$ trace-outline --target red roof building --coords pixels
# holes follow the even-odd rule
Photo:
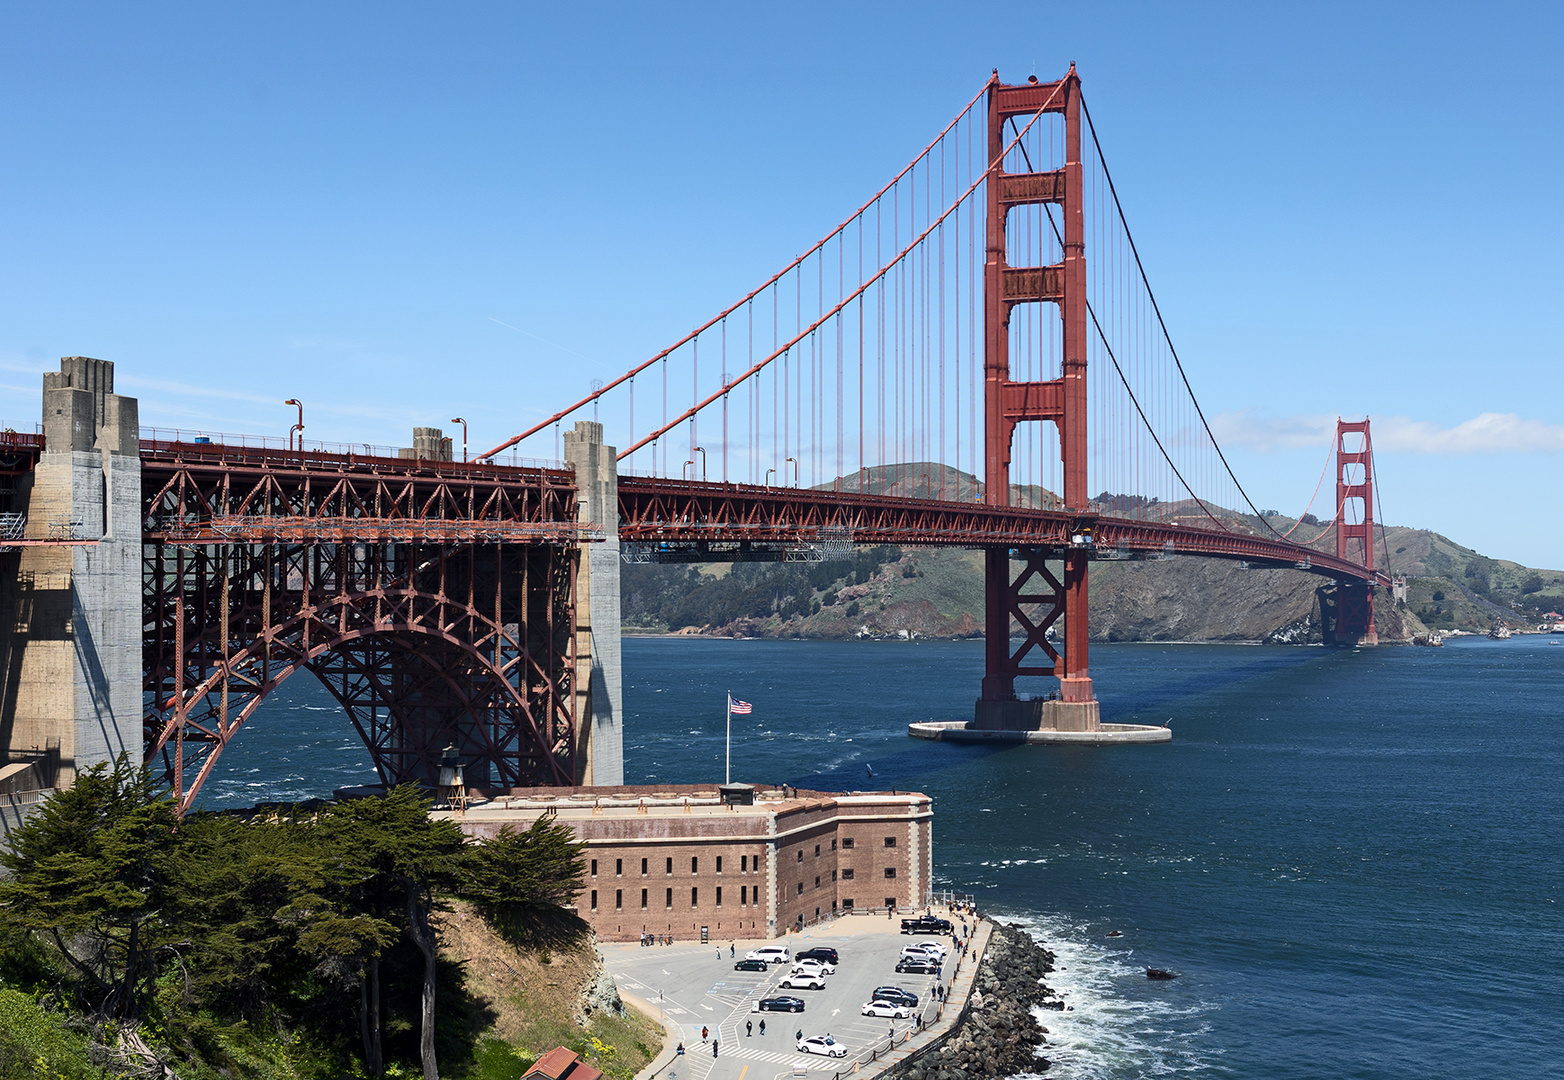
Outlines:
[[[553,1049],[542,1055],[524,1075],[523,1080],[601,1080],[601,1071],[582,1061],[577,1054],[562,1046]]]

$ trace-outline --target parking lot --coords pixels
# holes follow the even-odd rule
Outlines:
[[[952,970],[955,957],[946,957],[942,976],[898,974],[894,970],[902,946],[934,939],[899,934],[899,921],[855,915],[783,939],[793,954],[819,945],[837,948],[841,959],[823,990],[787,990],[776,987],[791,965],[776,965],[766,972],[734,971],[734,962],[764,942],[735,942],[730,956],[730,942],[645,947],[619,943],[602,946],[608,966],[622,992],[639,997],[680,1032],[686,1051],[658,1080],[758,1080],[791,1075],[798,1065],[812,1072],[835,1072],[872,1047],[884,1047],[892,1030],[899,1034],[916,1025],[920,1012],[934,1017],[933,986]],[[919,1004],[909,1019],[866,1017],[860,1011],[876,987],[897,986],[919,997]],[[802,1054],[796,1051],[796,1033],[809,1037],[829,1034],[848,1051],[845,1059]],[[805,1001],[803,1013],[751,1011],[760,998],[789,995]],[[719,1056],[713,1057],[712,1038],[720,1040]],[[700,1036],[703,1026],[711,1033],[705,1043]],[[937,939],[952,948],[951,937]]]

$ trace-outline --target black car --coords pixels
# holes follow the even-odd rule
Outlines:
[[[797,953],[794,958],[795,962],[807,959],[817,959],[835,965],[839,963],[838,951],[834,948],[824,947],[816,947]]]
[[[774,1011],[803,1012],[805,1007],[804,1001],[796,997],[788,996],[779,996],[759,1000],[756,1005],[756,1011]]]
[[[899,987],[891,986],[882,986],[875,989],[870,1000],[886,1001],[911,1007],[916,1007],[920,1001],[917,996]]]
[[[755,960],[743,959],[734,964],[734,970],[739,971],[765,972],[769,970],[768,962],[761,960]]]
[[[930,915],[925,915],[915,918],[901,920],[901,933],[948,934],[953,933],[953,927],[950,921]]]
[[[931,959],[923,960],[908,958],[900,961],[895,968],[896,973],[907,973],[936,975],[940,974],[941,969],[940,965]]]

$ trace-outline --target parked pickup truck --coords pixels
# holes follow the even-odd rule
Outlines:
[[[901,920],[901,932],[913,934],[948,934],[952,932],[952,922],[928,914],[914,918]]]

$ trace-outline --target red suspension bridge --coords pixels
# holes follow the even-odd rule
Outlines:
[[[112,364],[72,357],[45,380],[45,437],[12,439],[0,472],[39,474],[33,491],[72,491],[45,533],[42,501],[7,525],[22,593],[58,566],[106,566],[127,481],[76,476],[71,449],[139,456],[139,570],[143,745],[188,807],[225,746],[285,678],[307,670],[326,684],[356,725],[385,783],[435,778],[444,747],[454,744],[478,788],[619,782],[616,539],[629,559],[778,558],[875,542],[980,548],[985,552],[986,661],[974,726],[1098,731],[1089,660],[1088,569],[1093,560],[1202,556],[1299,569],[1335,581],[1335,640],[1374,641],[1374,588],[1391,584],[1375,563],[1373,455],[1367,422],[1337,424],[1335,518],[1307,542],[1276,530],[1245,493],[1211,431],[1158,307],[1073,68],[1060,81],[1003,85],[995,74],[922,152],[841,224],[769,280],[677,342],[469,463],[428,447],[406,452],[303,444],[278,445],[155,433],[136,442],[135,403],[112,394]],[[1047,711],[1015,691],[1020,677],[1057,678]],[[572,460],[574,471],[500,458],[520,446]],[[89,688],[74,723],[93,709],[100,729],[107,693]],[[102,522],[73,521],[79,503]]]
[[[1373,588],[1390,582],[1374,565],[1372,452],[1367,421],[1338,427],[1336,551],[1328,553],[1279,533],[1248,498],[1211,431],[1158,308],[1073,69],[1059,81],[1004,85],[996,75],[910,164],[845,221],[767,282],[662,352],[485,454],[480,460],[548,435],[587,407],[614,432],[619,451],[619,534],[623,540],[670,545],[766,544],[830,535],[854,541],[980,547],[985,551],[987,657],[978,718],[1012,715],[1018,676],[1057,676],[1062,701],[1095,706],[1089,667],[1088,566],[1092,560],[1178,553],[1300,568],[1338,581],[1337,640],[1374,639]],[[1049,639],[1062,620],[1062,649]]]

